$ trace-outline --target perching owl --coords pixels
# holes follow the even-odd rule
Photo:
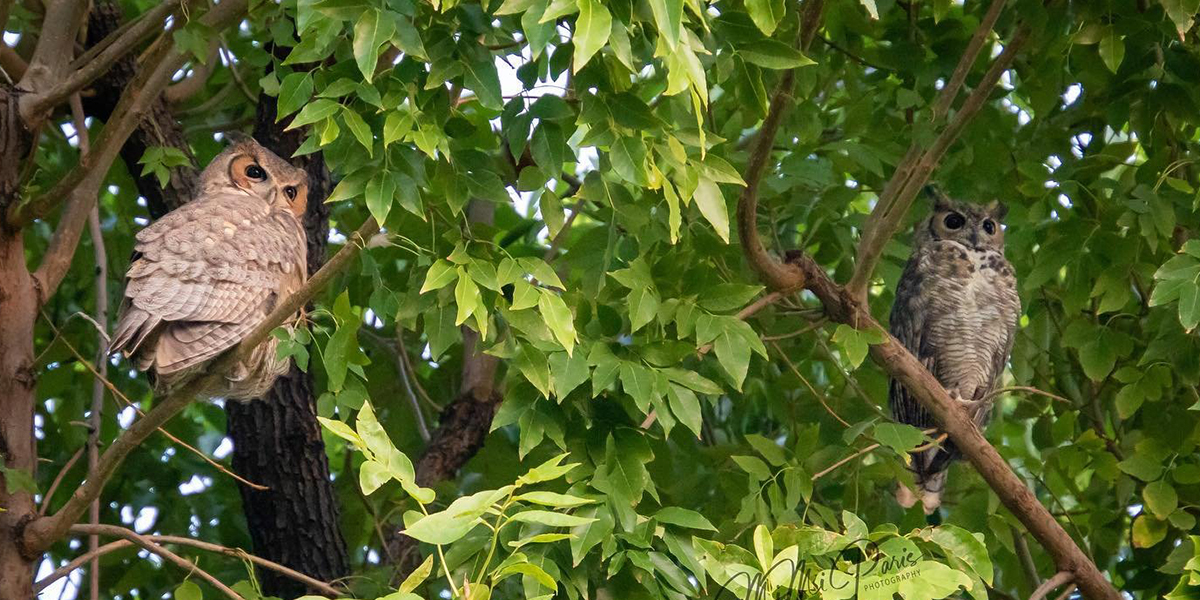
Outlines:
[[[220,354],[236,345],[270,313],[277,303],[297,290],[306,280],[306,236],[301,222],[306,206],[308,189],[307,174],[247,137],[225,149],[201,172],[199,195],[191,202],[171,212],[136,234],[135,256],[126,276],[126,288],[109,352],[122,351],[142,370],[151,370],[156,393],[171,393],[184,377],[203,369]],[[199,395],[245,400],[261,397],[289,367],[287,360],[276,358],[276,340],[271,337]]]
[[[997,201],[985,206],[953,201],[930,187],[925,191],[935,198],[932,216],[916,225],[914,249],[899,281],[890,318],[890,331],[931,372],[956,401],[960,401],[981,429],[989,421],[993,404],[992,394],[1008,360],[1021,308],[1013,269],[1004,256],[1004,233],[1001,223],[1008,209]],[[949,464],[961,454],[948,440],[937,447],[911,454],[913,472],[925,513],[930,514],[939,507]],[[895,420],[923,429],[938,426],[933,418],[899,382],[892,378],[888,397]],[[895,494],[899,503],[906,508],[913,506],[918,496],[902,483]]]

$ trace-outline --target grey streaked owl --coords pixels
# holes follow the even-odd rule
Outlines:
[[[299,288],[307,278],[305,234],[301,221],[307,203],[308,175],[249,138],[231,145],[211,162],[200,175],[200,191],[196,199],[161,218],[137,234],[134,258],[126,276],[126,287],[110,349],[132,357],[138,369],[152,372],[156,392],[169,393],[186,375],[205,368],[215,358],[238,343],[271,312],[277,303]],[[276,341],[273,337],[255,349],[248,359],[235,365],[200,395],[246,400],[262,396],[290,365],[276,356]]]
[[[1013,268],[1004,256],[1004,231],[1001,225],[1007,208],[996,201],[986,206],[954,201],[930,187],[925,191],[935,199],[932,214],[916,226],[913,251],[899,282],[890,319],[890,332],[914,354],[956,400],[961,402],[981,429],[990,419],[993,403],[992,394],[1008,360],[1021,308]],[[895,497],[906,509],[920,500],[927,515],[939,507],[949,464],[961,454],[950,441],[910,456],[918,493],[901,484]],[[890,381],[889,399],[892,413],[896,420],[925,430],[938,424],[898,381]]]

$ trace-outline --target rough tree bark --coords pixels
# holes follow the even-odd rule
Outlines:
[[[22,231],[9,229],[0,220],[0,458],[4,467],[34,474],[36,450],[32,424],[35,401],[35,384],[33,336],[38,304],[34,281],[26,265]],[[34,558],[23,554],[18,544],[20,530],[37,514],[31,493],[12,489],[0,481],[0,562],[0,600],[26,600],[33,597]],[[18,200],[19,167],[30,150],[32,141],[17,113],[17,96],[9,86],[2,86],[0,93],[0,215]]]
[[[320,428],[316,418],[312,376],[293,366],[290,373],[278,381],[262,402],[227,403],[228,431],[234,443],[233,466],[237,473],[270,489],[261,491],[240,484],[243,506],[256,554],[325,581],[333,581],[350,573],[346,547],[339,528],[339,514]],[[323,201],[331,190],[330,176],[320,152],[295,159],[309,173],[310,193],[304,224],[307,232],[309,273],[314,273],[323,263],[328,232],[328,207]],[[263,95],[259,101],[254,134],[258,141],[281,156],[291,156],[304,140],[303,131],[282,131],[287,122],[277,123],[276,99]],[[287,598],[309,593],[299,582],[270,571],[261,571],[264,592]]]

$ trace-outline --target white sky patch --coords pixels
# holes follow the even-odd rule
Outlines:
[[[364,312],[363,319],[364,323],[374,329],[382,329],[384,325],[382,321],[378,317],[374,311],[368,308]]]
[[[131,406],[122,409],[118,414],[117,417],[119,425],[124,429],[127,429],[133,422],[137,411]]]
[[[1058,203],[1064,208],[1072,208],[1073,204],[1069,197],[1065,194],[1060,194],[1057,198]]]
[[[1083,90],[1082,85],[1078,83],[1075,83],[1068,86],[1062,97],[1063,101],[1062,106],[1064,108],[1074,103],[1081,95]]]
[[[145,533],[151,529],[156,521],[160,511],[155,507],[148,506],[142,508],[138,513],[133,523],[133,529],[138,533]]]
[[[54,582],[40,592],[37,600],[73,600],[78,596],[84,572],[82,568],[73,570],[69,575]],[[43,559],[39,565],[35,581],[46,577],[58,567],[48,559]]]
[[[335,228],[331,227],[327,238],[327,242],[331,244],[343,244],[347,241],[347,237]]]
[[[16,32],[4,31],[3,35],[3,39],[5,44],[10,46],[14,46],[19,42],[21,38],[21,34]]]
[[[212,479],[208,477],[202,477],[198,475],[193,475],[188,481],[181,484],[178,487],[180,494],[185,496],[200,493],[212,486]]]
[[[232,451],[234,447],[232,441],[229,437],[223,437],[216,449],[214,449],[213,454],[214,458],[221,460],[228,456]]]
[[[1052,172],[1059,167],[1062,163],[1061,159],[1056,155],[1049,156],[1044,164],[1048,171]]]
[[[60,126],[61,130],[66,137],[70,146],[74,147],[78,147],[78,142],[77,131],[73,123],[69,122],[63,122]]]

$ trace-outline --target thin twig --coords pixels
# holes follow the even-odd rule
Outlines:
[[[132,542],[122,539],[92,549],[52,572],[34,583],[33,590],[35,594],[41,591],[57,580],[67,576],[74,571],[89,562],[111,552],[136,545]]]
[[[846,428],[850,428],[852,426],[832,409],[827,402],[823,394],[819,393],[815,388],[790,360],[777,343],[772,341],[768,343],[776,352],[796,377],[807,387],[810,392],[820,403],[830,415],[831,415]]]
[[[403,338],[403,336],[398,336],[397,339],[399,353],[405,365],[406,372],[411,375],[411,381],[421,399],[429,406],[440,414],[445,408],[433,400],[421,384]]]
[[[148,536],[141,535],[132,530],[121,527],[109,525],[76,525],[69,528],[73,533],[105,535],[125,539],[177,565],[190,573],[196,575],[232,600],[246,600],[242,596],[227,586],[215,577],[192,562],[163,547]]]
[[[89,228],[96,268],[95,273],[95,311],[94,320],[100,327],[97,337],[97,355],[95,361],[98,373],[93,382],[93,390],[89,416],[89,429],[87,445],[88,465],[88,478],[94,477],[99,458],[100,432],[102,421],[105,386],[102,382],[107,379],[107,344],[108,300],[107,255],[102,232],[98,205],[94,204],[89,219]],[[90,152],[90,139],[80,97],[77,92],[71,96],[70,104],[81,156],[87,156]],[[100,565],[98,557],[89,566],[89,587],[91,600],[99,600],[100,588]],[[100,503],[98,498],[90,505],[89,518],[91,525],[99,524]],[[99,537],[91,534],[88,540],[89,550],[94,551],[99,547]]]
[[[1057,573],[1036,589],[1028,600],[1041,600],[1046,597],[1049,593],[1058,587],[1072,581],[1074,577],[1072,573],[1066,571],[1062,571]]]
[[[409,373],[405,365],[405,359],[400,356],[400,348],[398,343],[395,360],[400,377],[402,381],[414,415],[419,433],[424,443],[428,444],[431,438],[430,432],[424,416],[419,402],[415,394],[411,381],[415,376],[415,374]],[[398,325],[395,329],[395,334],[398,340],[403,337],[403,328]]]
[[[1024,392],[1043,396],[1059,402],[1072,404],[1070,400],[1061,396],[1032,387],[1026,386],[1011,386],[1000,388],[994,391],[985,398],[986,401],[1005,393],[1012,392]]]
[[[39,510],[39,515],[45,515],[54,494],[57,490],[65,476],[74,465],[83,455],[85,448],[80,447],[67,461],[55,477],[42,500]]]

